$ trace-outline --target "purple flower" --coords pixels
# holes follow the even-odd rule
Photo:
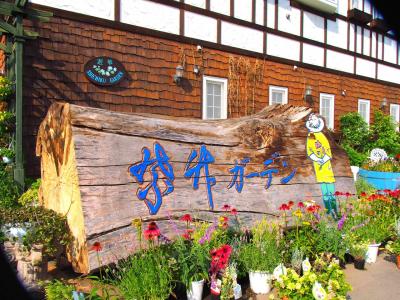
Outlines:
[[[207,241],[210,241],[212,233],[215,231],[216,227],[216,222],[214,221],[207,229],[204,235],[200,238],[199,243],[199,244],[203,244]]]
[[[346,215],[345,213],[339,221],[338,220],[337,228],[338,230],[342,230],[343,227],[346,219]]]

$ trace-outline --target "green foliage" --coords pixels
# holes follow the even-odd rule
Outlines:
[[[4,76],[0,76],[0,100],[3,101],[7,100],[13,93],[13,84],[8,78]]]
[[[370,136],[372,141],[370,145],[368,146],[369,150],[376,148],[381,148],[385,150],[389,155],[394,156],[400,152],[400,134],[395,130],[396,126],[391,116],[390,115],[386,115],[380,111],[376,111],[374,114],[374,122],[371,126],[370,131]]]
[[[59,280],[55,280],[45,286],[45,290],[46,300],[71,300],[72,298],[72,293],[75,289],[73,285],[65,284]]]
[[[315,249],[317,237],[317,233],[312,226],[308,225],[304,225],[295,229],[291,229],[286,231],[284,236],[284,240],[282,244],[282,252],[284,256],[284,261],[288,263],[291,261],[293,254],[296,249],[302,253],[305,257],[314,258],[316,253]]]
[[[7,148],[0,148],[0,158],[3,157],[13,158],[15,157],[15,153],[14,150]]]
[[[340,121],[340,129],[342,133],[342,145],[346,145],[351,148],[358,152],[365,152],[365,147],[366,141],[368,140],[369,134],[368,129],[368,125],[362,118],[359,113],[353,112],[341,116]]]
[[[363,164],[362,168],[366,170],[376,171],[381,172],[400,172],[400,163],[397,161],[393,159],[389,158],[389,159],[382,161],[377,162],[377,163],[370,161],[367,163]]]
[[[133,299],[154,300],[158,299],[163,300],[168,298],[173,289],[172,267],[175,263],[171,259],[161,248],[148,249],[150,250],[140,252],[121,262],[119,264],[117,268],[114,272],[109,272],[111,275],[110,281],[118,287],[124,299]]]
[[[355,183],[356,190],[358,195],[359,195],[364,192],[364,193],[368,194],[372,194],[376,192],[376,191],[375,187],[362,178],[358,177]]]
[[[33,182],[26,192],[21,195],[18,200],[18,203],[22,205],[22,206],[31,205],[37,205],[38,203],[38,193],[40,186],[41,183],[41,179],[37,179],[37,180]]]
[[[375,148],[383,148],[389,155],[394,156],[400,152],[400,134],[395,130],[396,126],[391,117],[379,111],[375,111],[374,116],[374,122],[369,129],[367,123],[363,120],[359,114],[354,112],[343,115],[340,119],[340,128],[342,135],[341,145],[347,153],[349,157],[351,165],[360,166],[365,162],[371,150]]]
[[[281,256],[277,242],[278,239],[277,234],[277,229],[270,226],[270,224],[264,219],[253,227],[252,232],[253,236],[249,244],[242,245],[239,254],[239,260],[243,265],[247,271],[262,271],[271,273],[281,260]]]
[[[189,288],[192,281],[198,281],[204,279],[208,279],[208,271],[210,264],[210,257],[209,250],[207,245],[202,245],[197,242],[193,242],[182,238],[178,238],[173,244],[173,250],[174,250],[177,263],[178,271],[178,277],[180,282],[184,283],[187,288]]]
[[[357,241],[353,241],[355,242],[351,244],[349,250],[350,254],[355,258],[360,259],[365,259],[368,248],[368,244],[366,243],[361,243]]]
[[[350,161],[350,165],[355,166],[361,166],[363,163],[368,157],[369,156],[365,153],[362,153],[357,151],[350,146],[346,144],[342,144],[343,149],[345,150],[348,156]]]
[[[0,111],[0,136],[2,136],[8,133],[14,126],[15,120],[15,116],[13,113],[6,111]]]
[[[400,239],[398,239],[394,241],[389,241],[385,247],[389,252],[396,255],[400,255]]]
[[[20,192],[18,187],[14,180],[10,170],[5,167],[1,165],[0,166],[0,208],[11,208],[17,206],[17,200],[19,196],[19,192]]]
[[[27,233],[23,238],[23,245],[29,249],[35,244],[43,244],[44,254],[51,256],[55,255],[61,246],[65,246],[71,241],[71,237],[67,223],[66,218],[51,210],[40,207],[26,206],[28,207],[0,208],[0,226],[4,225],[9,226],[21,226],[21,224],[27,224]]]
[[[337,262],[333,261],[330,256],[319,256],[310,271],[304,273],[300,276],[294,269],[287,269],[287,274],[281,276],[279,280],[275,281],[275,287],[277,288],[278,296],[283,299],[283,298],[300,300],[305,300],[314,299],[312,290],[317,281],[325,291],[327,295],[329,292],[329,299],[345,299],[346,295],[352,289],[350,285],[346,280],[344,273],[340,268]]]
[[[318,233],[316,236],[315,251],[320,254],[323,253],[330,253],[334,254],[338,258],[344,259],[344,255],[346,252],[348,246],[342,236],[342,231],[338,230],[336,224],[329,223],[325,220],[318,223],[317,227]]]

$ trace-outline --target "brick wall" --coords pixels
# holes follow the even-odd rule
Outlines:
[[[141,112],[162,114],[174,116],[201,118],[201,96],[202,76],[196,76],[193,72],[193,64],[201,65],[204,75],[208,75],[229,78],[229,56],[239,59],[238,55],[211,49],[204,48],[201,54],[196,51],[196,46],[120,30],[112,29],[77,21],[53,17],[50,22],[37,25],[26,23],[27,27],[31,27],[41,35],[39,39],[27,42],[24,55],[24,145],[28,175],[38,175],[39,162],[34,156],[35,137],[38,127],[50,104],[56,101],[66,101],[74,104],[85,105],[122,112]],[[312,85],[315,102],[314,109],[318,112],[319,92],[335,94],[335,128],[337,128],[339,116],[349,111],[357,111],[357,103],[359,98],[371,100],[371,112],[379,106],[383,97],[387,97],[391,103],[400,103],[400,88],[319,71],[300,68],[294,70],[292,65],[268,61],[258,61],[264,64],[264,75],[262,81],[255,90],[254,99],[255,110],[258,111],[268,104],[268,85],[275,85],[289,87],[289,104],[306,105],[303,99],[305,85]],[[110,56],[122,62],[130,76],[115,87],[100,87],[92,84],[85,77],[83,71],[85,62],[96,56]],[[185,79],[182,86],[177,86],[172,80],[176,66],[185,59]],[[257,59],[244,56],[253,65]],[[346,96],[341,95],[341,90],[346,90]],[[244,114],[244,109],[240,109],[240,114]]]

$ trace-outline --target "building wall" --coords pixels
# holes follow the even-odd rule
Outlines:
[[[348,9],[356,8],[370,14],[376,15],[369,0],[350,1],[346,0],[337,0],[336,13],[328,13],[302,5],[293,0],[127,0],[90,0],[86,1],[64,0],[31,0],[32,3],[38,4],[96,17],[141,27],[179,36],[231,47],[251,52],[256,55],[261,54],[277,58],[282,58],[311,65],[390,82],[400,84],[399,45],[394,36],[372,29],[370,24],[361,25],[347,19]],[[372,65],[375,66],[368,72],[364,71]]]
[[[239,53],[230,48],[220,50],[205,46],[200,54],[196,49],[197,45],[158,37],[156,33],[131,27],[117,29],[94,23],[78,21],[79,17],[71,16],[67,17],[53,17],[49,23],[36,24],[26,23],[27,28],[31,28],[40,33],[40,38],[27,42],[24,54],[24,147],[26,151],[27,175],[38,174],[39,161],[33,157],[37,129],[49,106],[56,101],[66,101],[74,104],[91,106],[120,112],[151,113],[182,117],[201,118],[202,114],[202,75],[210,75],[229,79],[229,63],[233,60],[248,60],[250,66],[257,62],[263,65],[263,78],[255,89],[254,102],[255,111],[259,111],[268,104],[268,85],[288,87],[290,105],[306,105],[303,97],[305,86],[310,85],[313,90],[315,112],[319,110],[319,93],[335,94],[335,128],[338,127],[339,116],[347,112],[357,111],[358,98],[371,100],[371,112],[379,107],[383,98],[387,97],[390,103],[400,103],[400,86],[363,80],[351,75],[301,67],[295,69],[292,63],[266,60]],[[84,64],[90,59],[97,56],[110,56],[122,62],[130,76],[115,87],[99,87],[89,82],[84,75]],[[172,82],[176,66],[185,61],[185,79],[181,87]],[[244,108],[236,112],[227,113],[229,118],[244,115]],[[199,77],[192,72],[194,64],[200,65],[202,73]],[[346,90],[346,95],[342,96],[342,90]],[[234,105],[228,99],[228,106]]]

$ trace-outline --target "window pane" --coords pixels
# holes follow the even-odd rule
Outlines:
[[[214,110],[214,118],[218,119],[221,118],[221,109],[219,107],[215,107]]]
[[[208,94],[207,97],[207,107],[212,106],[213,106],[213,96]]]
[[[220,107],[221,105],[221,96],[219,95],[215,95],[214,98],[214,106],[216,106]]]
[[[214,95],[217,95],[221,96],[221,85],[223,84],[213,84],[214,88]]]
[[[213,107],[207,107],[207,118],[212,119],[214,118],[213,111]]]
[[[212,95],[214,93],[213,88],[213,84],[209,82],[207,82],[207,95]]]

